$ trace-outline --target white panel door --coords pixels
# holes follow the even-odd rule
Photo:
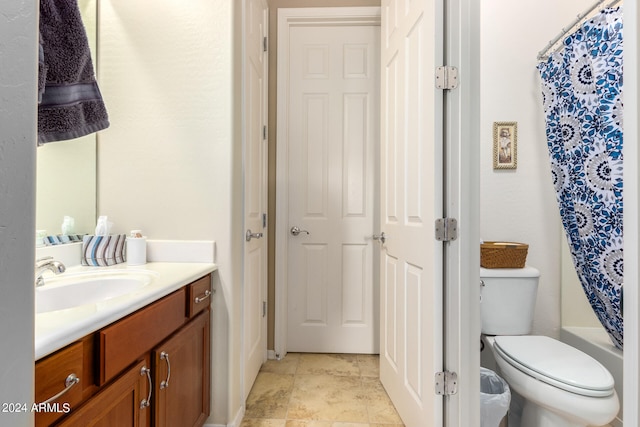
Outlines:
[[[442,94],[437,92],[434,82],[436,60],[442,52],[437,43],[442,43],[442,7],[440,0],[382,0],[382,52],[381,57],[382,81],[381,106],[381,228],[387,239],[381,246],[381,341],[380,360],[381,380],[407,427],[443,426],[443,401],[434,393],[434,374],[443,367],[443,324],[442,297],[443,287],[442,244],[434,239],[434,221],[442,213]]]
[[[297,236],[289,231],[288,254],[288,317],[287,350],[297,352],[378,353],[377,288],[374,284],[373,259],[375,249],[372,239],[376,206],[376,162],[379,143],[379,25],[351,25],[291,27],[290,37],[289,96],[288,210],[289,228],[298,226],[302,230]]]
[[[263,39],[267,34],[267,22],[268,12],[266,0],[247,0],[245,20],[245,74],[244,127],[245,139],[244,162],[244,214],[245,230],[256,235],[248,241],[245,237],[244,246],[244,283],[243,320],[244,388],[245,400],[250,391],[261,366],[266,361],[267,349],[267,332],[265,304],[267,297],[267,243],[264,216],[267,211],[267,141],[263,134],[263,127],[267,122],[267,54],[263,48]]]

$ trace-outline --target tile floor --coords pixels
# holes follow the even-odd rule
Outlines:
[[[368,355],[322,354],[295,354],[289,354],[281,361],[270,360],[264,364],[248,397],[246,411],[241,427],[404,427],[394,407],[379,380],[378,356]]]

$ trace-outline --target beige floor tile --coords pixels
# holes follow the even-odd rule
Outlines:
[[[245,418],[285,419],[294,381],[294,376],[286,374],[278,374],[267,372],[260,372],[257,377],[251,392],[247,400],[247,404]]]
[[[317,375],[357,376],[359,376],[360,372],[356,355],[344,354],[301,354],[298,366],[297,374],[302,375],[312,374]]]
[[[312,375],[297,375],[295,381],[288,412],[287,419],[308,420],[340,421],[345,422],[368,423],[369,419],[366,404],[366,399],[362,392],[360,377],[348,376]]]
[[[375,423],[386,424],[401,425],[402,421],[397,412],[394,406],[389,404],[390,405],[376,405],[368,407],[369,413],[369,418],[371,422]]]
[[[286,421],[282,419],[283,420],[267,419],[257,418],[249,419],[245,418],[242,422],[240,427],[286,427],[285,425]]]
[[[380,378],[366,377],[361,378],[363,390],[365,394],[367,399],[367,403],[370,405],[380,401],[385,402],[387,401],[390,402],[390,399],[387,394],[379,379]]]
[[[403,424],[397,412],[388,395],[384,389],[378,378],[362,377],[362,385],[367,404],[369,416],[369,421],[373,423],[386,424]]]
[[[332,422],[328,421],[324,421],[302,420],[287,420],[285,426],[286,427],[332,427]]]
[[[379,355],[357,355],[358,364],[360,371],[361,376],[379,378]]]
[[[379,380],[379,359],[377,355],[301,354],[288,354],[282,361],[268,361],[262,368],[248,398],[245,419],[240,427],[404,427],[386,392]]]
[[[369,423],[346,423],[342,422],[320,421],[296,420],[287,420],[285,427],[370,427]]]

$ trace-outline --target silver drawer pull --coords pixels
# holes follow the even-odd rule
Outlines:
[[[143,409],[149,407],[151,403],[152,391],[153,387],[152,384],[151,373],[150,375],[151,370],[145,366],[142,366],[140,374],[141,376],[146,374],[148,379],[149,387],[149,393],[147,398],[142,400],[140,404],[140,408]]]
[[[65,380],[65,389],[64,389],[55,395],[41,403],[41,405],[50,403],[56,400],[62,396],[70,390],[74,386],[80,382],[80,379],[75,375],[77,374],[71,373]]]
[[[164,389],[169,387],[169,382],[171,374],[171,367],[169,358],[169,354],[163,351],[162,353],[161,351],[160,358],[161,360],[165,360],[168,368],[168,371],[166,380],[162,381],[160,385],[160,389]]]
[[[211,292],[210,290],[206,290],[203,296],[199,296],[194,299],[195,304],[198,304],[202,302],[211,296]]]

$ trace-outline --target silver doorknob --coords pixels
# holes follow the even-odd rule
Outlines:
[[[251,233],[253,232],[249,229],[248,229],[245,235],[246,240],[247,242],[251,241],[252,238],[258,238],[258,239],[263,237],[263,233],[260,232],[256,233]]]
[[[375,234],[372,236],[373,240],[377,240],[380,241],[381,244],[384,244],[386,240],[386,236],[384,232],[382,232],[378,235],[375,235]]]
[[[309,231],[300,229],[299,227],[295,226],[294,226],[290,229],[290,233],[294,236],[298,236],[301,233],[305,233],[308,235],[310,234]]]

